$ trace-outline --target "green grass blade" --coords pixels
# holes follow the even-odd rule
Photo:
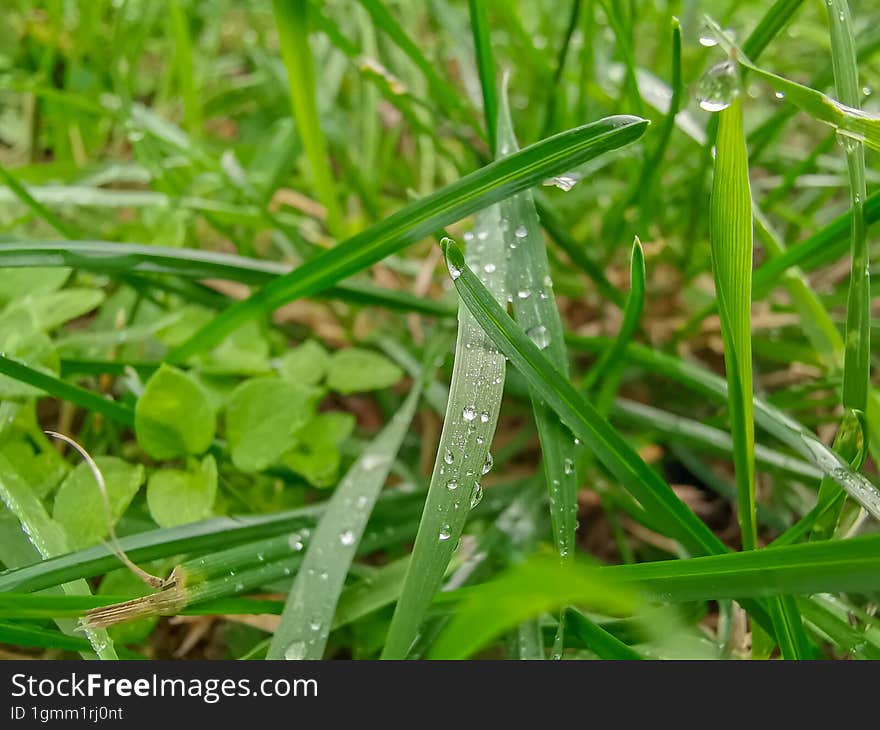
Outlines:
[[[328,227],[332,233],[340,234],[343,220],[331,172],[326,143],[318,115],[315,96],[315,79],[307,19],[307,3],[297,0],[273,0],[273,7],[282,55],[286,69],[293,112],[308,160],[311,174],[319,199],[326,209]]]
[[[803,111],[819,121],[834,127],[841,135],[863,143],[875,149],[880,149],[880,116],[863,111],[858,108],[832,98],[818,91],[761,68],[731,41],[714,21],[707,19],[707,23],[712,27],[721,46],[736,59],[739,64],[769,83],[789,101]]]
[[[566,631],[576,636],[594,653],[602,659],[611,660],[640,660],[644,657],[619,639],[603,629],[579,610],[569,607],[565,612]]]
[[[24,241],[12,243],[0,243],[0,267],[67,266],[96,273],[129,276],[134,272],[153,274],[167,274],[194,279],[217,278],[252,285],[263,285],[291,272],[292,267],[284,263],[211,251],[100,241]],[[364,281],[348,280],[321,292],[319,297],[372,306],[378,306],[397,311],[409,311],[446,317],[454,316],[455,308],[448,303],[415,296],[407,292],[379,287]]]
[[[288,596],[282,618],[270,644],[267,659],[320,659],[323,655],[336,607],[352,562],[376,500],[386,480],[415,412],[423,383],[417,381],[404,403],[386,426],[362,452],[337,487],[312,535],[308,550]]]
[[[484,116],[490,147],[493,154],[497,152],[498,106],[495,66],[490,33],[487,8],[487,0],[469,0],[470,21],[482,94]]]
[[[719,113],[715,166],[710,207],[711,251],[716,294],[720,316],[729,395],[729,410],[734,449],[734,461],[738,495],[738,517],[744,550],[756,548],[754,437],[751,336],[752,219],[751,195],[748,174],[748,162],[742,125],[741,99],[736,98],[730,106]]]
[[[0,354],[0,373],[41,390],[54,397],[65,400],[92,412],[101,414],[116,422],[129,427],[134,426],[134,413],[132,409],[120,403],[108,399],[81,387],[59,379],[48,373],[36,369]]]
[[[851,267],[847,302],[845,355],[843,377],[843,404],[845,408],[865,412],[867,408],[867,396],[870,380],[870,283],[868,253],[864,209],[866,194],[865,158],[863,145],[855,139],[845,139],[845,145],[850,192],[851,218],[851,241],[850,245]],[[837,96],[844,103],[858,110],[862,93],[859,76],[852,21],[847,0],[831,0],[826,4],[831,30],[832,62]]]
[[[0,164],[0,179],[21,202],[26,206],[39,218],[50,226],[64,238],[74,239],[80,237],[76,228],[59,217],[31,194],[21,183]]]
[[[858,592],[874,593],[880,583],[880,535],[872,535],[844,540],[825,541],[775,548],[688,559],[606,567],[599,569],[618,580],[639,586],[648,599],[674,601],[756,598],[783,595],[807,595],[815,593]]]
[[[562,323],[554,294],[548,259],[531,191],[524,191],[503,201],[500,206],[502,230],[509,263],[507,279],[515,319],[559,371],[567,376],[569,364]],[[573,556],[577,521],[578,476],[575,467],[575,446],[570,433],[538,395],[531,391],[532,409],[541,447],[543,472],[549,494],[553,535],[557,552],[563,557]],[[511,120],[506,85],[502,87],[497,134],[498,156],[505,156],[516,152],[518,147]]]
[[[292,300],[317,293],[451,223],[538,183],[550,176],[561,173],[602,154],[632,142],[643,134],[648,121],[635,117],[619,115],[564,132],[530,146],[515,154],[497,161],[414,203],[367,229],[308,261],[290,273],[275,280],[242,302],[234,304],[171,353],[170,360],[183,360],[220,342],[228,333],[254,318],[262,315]]]
[[[758,397],[753,397],[753,405],[756,424],[837,482],[849,495],[866,509],[876,519],[880,519],[880,490],[865,476],[853,470],[850,465],[810,431],[780,410]],[[724,379],[691,362],[659,352],[632,342],[627,349],[626,356],[628,360],[678,382],[721,403],[726,403],[728,399],[728,388]],[[599,351],[611,345],[607,338],[587,338],[568,336],[569,345],[593,352]]]
[[[481,494],[480,481],[491,465],[490,448],[498,419],[504,387],[505,361],[466,307],[460,305],[458,334],[448,401],[427,499],[400,598],[395,610],[382,654],[384,659],[404,659],[409,652],[435,592],[439,587],[465,524],[470,506]],[[494,301],[506,301],[506,261],[497,205],[483,211],[477,216],[468,254],[470,263],[479,269]]]
[[[428,657],[432,659],[466,659],[499,635],[532,617],[570,605],[587,606],[607,614],[618,615],[632,612],[638,604],[634,592],[623,590],[613,581],[602,580],[600,572],[595,566],[571,561],[563,563],[549,557],[537,557],[516,566],[495,580],[467,589],[465,600],[457,605],[454,616],[432,647]]]
[[[581,386],[582,393],[596,392],[597,410],[606,418],[622,374],[620,364],[627,346],[637,330],[645,301],[646,277],[644,254],[640,241],[636,238],[633,245],[630,264],[630,292],[625,305],[622,323],[612,346],[603,353],[587,374]]]
[[[454,281],[460,297],[482,327],[534,389],[554,410],[560,418],[595,454],[597,458],[665,529],[691,552],[698,554],[721,552],[727,550],[718,539],[674,493],[658,474],[643,461],[628,443],[595,409],[590,403],[582,398],[563,375],[556,370],[540,350],[513,320],[504,312],[465,264],[464,258],[454,244],[446,243],[445,252],[450,269],[462,272]]]
[[[190,135],[197,138],[201,136],[202,118],[201,104],[196,82],[196,76],[194,65],[192,39],[189,27],[189,20],[180,0],[172,0],[169,4],[169,19],[170,30],[174,43],[174,58],[180,92],[184,100],[185,118],[187,130]]]

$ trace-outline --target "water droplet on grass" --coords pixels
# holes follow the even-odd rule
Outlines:
[[[491,469],[494,463],[494,459],[491,453],[487,453],[486,460],[482,468],[482,474],[484,475],[488,473]]]
[[[345,546],[350,546],[354,543],[355,539],[355,533],[351,530],[346,530],[340,534],[340,542]]]
[[[739,94],[739,80],[737,75],[736,66],[732,61],[728,60],[715,65],[706,72],[699,83],[697,93],[700,107],[704,110],[710,112],[718,112],[727,108]]]
[[[471,509],[475,508],[481,501],[483,496],[483,490],[480,482],[476,482],[471,495],[470,506]]]
[[[518,225],[514,232],[515,237],[521,239],[527,237],[527,228],[523,225]]]
[[[464,406],[462,413],[462,417],[465,421],[472,422],[476,417],[476,412],[473,406]]]
[[[539,349],[544,349],[549,346],[551,339],[547,328],[543,325],[538,325],[528,330],[526,334]]]

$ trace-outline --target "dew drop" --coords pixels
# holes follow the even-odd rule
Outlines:
[[[718,40],[713,36],[705,33],[700,36],[699,41],[700,45],[704,47],[709,48],[714,47],[718,45]]]
[[[462,417],[465,421],[469,422],[473,421],[476,417],[476,411],[473,406],[464,406],[462,413]]]
[[[523,290],[519,290],[517,293],[517,297],[522,300],[528,299],[531,295],[531,291],[524,289]]]
[[[355,533],[351,530],[346,530],[340,534],[339,538],[342,545],[346,546],[350,546],[354,543],[355,539]]]
[[[529,329],[526,334],[539,349],[544,349],[549,346],[551,339],[547,328],[543,325],[539,325]]]
[[[549,187],[556,187],[564,192],[568,192],[574,188],[582,177],[577,173],[566,173],[561,175],[549,178],[543,182],[543,185]]]
[[[739,94],[739,83],[735,65],[732,61],[727,60],[712,67],[704,74],[699,83],[697,93],[700,107],[704,110],[710,112],[718,112],[728,107]]]
[[[566,475],[571,475],[574,471],[574,465],[572,459],[566,458],[564,461],[564,471]]]
[[[447,262],[447,266],[450,276],[454,282],[456,280],[461,276],[461,270],[454,266],[451,262]]]
[[[451,535],[450,528],[448,524],[442,526],[438,536],[439,542],[444,542],[450,539]]]
[[[450,449],[446,448],[444,452],[443,459],[444,463],[448,465],[454,463],[454,456]]]
[[[306,646],[304,642],[298,641],[289,645],[284,654],[284,658],[287,660],[303,660],[306,654]]]
[[[776,91],[774,95],[777,100],[782,100],[786,97],[785,96],[784,92],[778,91]]]
[[[458,484],[455,480],[451,480],[447,482],[446,486],[449,491],[454,491],[458,488]]]
[[[490,414],[485,411],[480,414],[480,419],[481,423],[488,423],[490,419]]]
[[[515,237],[521,239],[527,237],[527,228],[523,225],[518,225],[514,231]]]
[[[321,630],[322,625],[322,621],[318,618],[313,618],[309,625],[311,630],[316,632]]]
[[[481,501],[483,496],[483,490],[480,482],[475,482],[475,484],[471,495],[470,506],[471,509],[475,508]]]
[[[494,463],[494,459],[491,453],[487,453],[486,459],[484,464],[482,468],[482,474],[484,475],[488,473],[492,468]]]

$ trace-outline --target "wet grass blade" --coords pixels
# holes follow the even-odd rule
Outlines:
[[[267,659],[322,659],[338,601],[354,557],[376,500],[412,421],[424,382],[420,380],[414,384],[408,397],[386,426],[361,453],[338,485],[312,535],[307,552],[289,593],[281,620],[270,644]]]
[[[328,229],[339,236],[342,224],[342,213],[338,202],[325,140],[318,115],[315,96],[315,79],[307,19],[307,3],[296,0],[273,0],[273,7],[283,60],[285,65],[294,118],[308,159],[310,171],[319,199],[326,209]]]
[[[553,409],[570,430],[594,452],[597,458],[665,529],[669,535],[680,541],[689,551],[698,554],[722,552],[726,549],[720,541],[675,494],[666,482],[644,462],[629,444],[571,385],[524,332],[500,307],[482,285],[474,273],[468,269],[461,253],[454,244],[448,242],[444,249],[450,269],[462,273],[454,280],[460,297],[482,327],[534,389]]]
[[[549,176],[562,173],[599,155],[625,145],[639,138],[644,132],[647,121],[637,117],[619,115],[564,132],[530,146],[513,155],[494,162],[410,205],[380,222],[308,261],[293,271],[273,281],[244,301],[234,304],[171,353],[169,360],[183,360],[218,343],[229,333],[253,318],[263,315],[290,301],[319,292],[358,272],[447,225],[540,182]]]
[[[492,466],[490,448],[495,431],[504,388],[505,359],[484,332],[468,308],[460,304],[458,333],[448,401],[428,494],[401,594],[393,616],[382,654],[383,659],[405,659],[411,648],[434,595],[439,587],[458,542],[472,505],[479,502],[482,494],[481,479]],[[486,292],[493,302],[506,301],[506,262],[498,208],[494,206],[478,213],[468,252],[469,262],[481,272],[481,277],[489,288]],[[456,277],[456,270],[450,267],[450,274]]]
[[[501,219],[500,223],[509,262],[507,280],[515,319],[559,371],[568,377],[569,364],[562,323],[554,294],[548,259],[532,193],[524,191],[500,203]],[[549,495],[554,541],[558,554],[563,557],[573,556],[577,518],[578,476],[575,467],[575,446],[571,434],[537,393],[531,391],[532,409],[541,447],[543,472]],[[498,156],[515,153],[518,147],[511,119],[505,82],[502,88],[497,132]]]

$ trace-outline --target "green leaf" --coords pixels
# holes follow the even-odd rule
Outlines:
[[[330,357],[326,350],[318,341],[310,339],[284,353],[275,363],[275,367],[282,378],[301,385],[317,385],[323,380],[327,372]]]
[[[172,469],[158,471],[150,476],[147,488],[147,501],[151,517],[162,527],[172,527],[198,521],[210,517],[215,499],[217,488],[217,468],[213,456],[209,455],[202,460],[199,469],[187,471]]]
[[[326,384],[329,389],[344,394],[383,389],[389,387],[399,381],[403,376],[403,370],[383,355],[373,351],[355,347],[334,351],[327,364]]]
[[[36,295],[32,294],[19,299],[6,310],[13,311],[17,309],[28,309],[35,318],[39,329],[43,331],[52,331],[68,321],[84,315],[98,307],[106,299],[102,290],[81,288],[70,288],[59,291]]]
[[[109,535],[105,505],[97,483],[87,463],[81,462],[69,473],[56,494],[53,509],[53,518],[63,526],[71,546],[76,549],[84,548],[98,543]],[[113,524],[122,516],[146,478],[143,466],[130,464],[119,458],[110,456],[97,456],[95,462],[104,478]]]
[[[216,430],[216,418],[206,396],[199,386],[182,371],[164,363],[149,379],[135,407],[135,429],[138,441],[145,452],[155,459],[168,459],[181,456],[201,454],[210,446]]]
[[[7,302],[13,302],[27,296],[35,296],[51,293],[62,287],[70,275],[70,269],[65,268],[33,267],[28,269],[8,268],[0,268],[0,301]]]
[[[290,449],[295,433],[312,419],[319,391],[274,377],[267,377],[245,381],[234,390],[227,404],[225,413],[226,435],[233,463],[244,472],[259,472],[276,463],[285,451]]]

